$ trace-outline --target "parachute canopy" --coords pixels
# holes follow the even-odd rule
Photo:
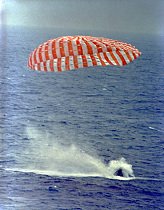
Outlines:
[[[79,68],[88,67],[97,65],[101,66],[112,65],[118,65],[123,66],[131,62],[142,54],[133,46],[124,42],[119,41],[101,37],[79,36],[64,36],[55,39],[49,40],[38,47],[30,54],[28,61],[28,67],[34,70],[45,71],[62,71],[74,69]]]

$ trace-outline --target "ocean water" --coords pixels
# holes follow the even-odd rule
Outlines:
[[[163,160],[164,114],[163,110],[164,104],[164,75],[163,70],[164,48],[164,37],[157,35],[112,33],[100,31],[86,31],[40,28],[10,27],[0,27],[0,86],[0,194],[0,209],[56,209],[87,209],[113,209],[164,209],[163,196]],[[124,41],[133,45],[141,51],[142,55],[136,60],[124,67],[111,66],[103,67],[93,67],[57,73],[49,72],[39,72],[28,69],[27,64],[28,57],[33,50],[45,41],[65,35],[82,35],[101,36]],[[123,177],[116,176],[115,172],[122,168]]]

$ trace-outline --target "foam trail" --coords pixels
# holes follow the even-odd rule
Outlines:
[[[48,140],[45,135],[38,132],[32,128],[28,128],[27,133],[30,140],[29,143],[29,151],[25,153],[24,157],[20,158],[19,162],[22,168],[17,170],[25,172],[32,172],[36,173],[49,175],[54,176],[78,176],[82,177],[91,176],[96,176],[110,178],[117,178],[114,173],[121,168],[124,177],[119,177],[119,179],[127,179],[135,176],[133,174],[132,166],[126,162],[124,158],[117,160],[113,160],[107,165],[98,159],[88,154],[82,150],[74,144],[68,145],[61,144],[56,141],[56,142],[48,136]],[[53,145],[49,143],[53,140]]]
[[[149,127],[149,129],[154,130],[161,132],[164,132],[164,130],[158,129],[153,127]]]

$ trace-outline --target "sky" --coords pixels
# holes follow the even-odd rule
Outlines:
[[[164,0],[0,0],[0,15],[1,17],[0,24],[9,25],[17,25],[40,27],[56,27],[74,29],[97,30],[101,30],[117,32],[130,32],[147,33],[151,33],[164,34]]]

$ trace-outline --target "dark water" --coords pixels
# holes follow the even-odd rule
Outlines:
[[[163,156],[164,114],[163,110],[164,100],[164,77],[163,70],[164,40],[162,36],[153,35],[123,34],[89,31],[75,31],[52,29],[12,28],[1,28],[0,82],[1,86],[0,93],[0,180],[0,209],[7,209],[163,209]],[[77,35],[75,34],[107,37],[124,41],[136,46],[142,53],[141,57],[124,67],[94,67],[58,73],[37,72],[26,68],[29,54],[40,44],[50,39],[65,35]],[[118,168],[122,169],[125,177],[118,177],[114,175]]]

